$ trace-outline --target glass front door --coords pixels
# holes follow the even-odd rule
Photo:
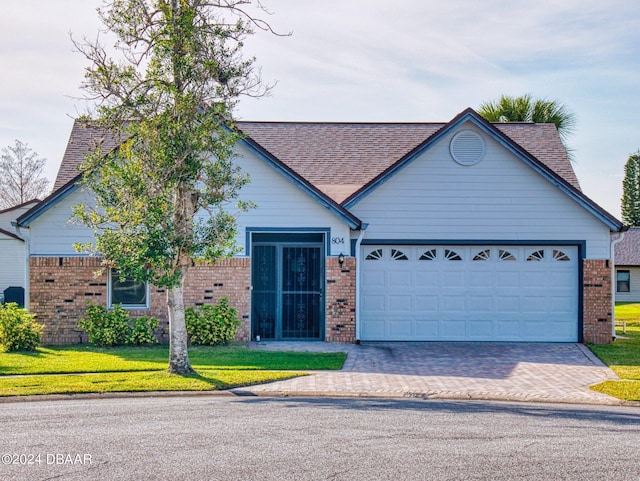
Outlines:
[[[324,257],[322,244],[305,244],[280,242],[278,243],[253,243],[252,248],[252,337],[260,336],[261,339],[291,340],[297,339],[320,340],[324,338]]]

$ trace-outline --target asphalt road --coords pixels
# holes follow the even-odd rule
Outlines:
[[[640,480],[640,408],[450,401],[236,397],[203,396],[22,402],[0,404],[0,479],[5,480],[389,480]]]

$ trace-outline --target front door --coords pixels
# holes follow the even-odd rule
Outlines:
[[[324,334],[324,266],[323,243],[272,242],[268,243],[254,242],[252,246],[252,338],[283,340],[323,340]]]

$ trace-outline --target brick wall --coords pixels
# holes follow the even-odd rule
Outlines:
[[[86,333],[77,327],[77,320],[83,316],[88,302],[106,305],[107,289],[107,274],[95,275],[100,266],[100,259],[92,257],[35,257],[30,259],[30,310],[45,327],[43,334],[43,344],[74,344],[88,341]],[[241,341],[249,341],[250,329],[250,260],[246,258],[221,260],[214,266],[197,266],[189,271],[185,285],[185,305],[215,304],[220,297],[230,297],[231,305],[237,309],[241,323],[237,338]],[[341,269],[336,257],[327,257],[326,262],[326,324],[325,337],[328,342],[355,342],[355,258],[347,258]],[[611,289],[611,272],[605,260],[583,260],[584,305],[583,328],[584,343],[606,344],[612,342]],[[158,318],[161,326],[157,332],[160,342],[168,342],[168,321],[165,290],[151,287],[151,309],[131,311],[132,316],[151,315]]]
[[[329,342],[338,342],[351,343],[355,342],[355,272],[356,258],[346,258],[342,268],[339,265],[337,258],[329,256],[326,260],[326,324],[325,339]]]
[[[196,266],[189,271],[185,282],[185,306],[193,305],[214,304],[222,297],[229,297],[230,305],[238,310],[238,316],[242,324],[238,331],[237,340],[244,342],[249,341],[250,323],[249,319],[250,309],[250,258],[234,258],[218,260],[214,266]]]
[[[583,286],[584,290],[583,309],[583,334],[585,343],[602,344],[608,344],[612,342],[612,322],[611,271],[605,260],[584,259],[583,264]]]
[[[42,335],[43,343],[58,345],[83,343],[88,341],[86,333],[77,327],[77,320],[83,316],[88,302],[105,305],[107,300],[107,273],[95,276],[100,267],[101,258],[89,257],[32,257],[30,261],[30,310],[45,327]],[[231,306],[237,309],[242,324],[238,334],[238,340],[247,341],[249,336],[250,261],[246,258],[219,260],[215,266],[196,266],[190,270],[185,281],[185,306],[208,304],[215,304],[220,297],[229,297]],[[147,315],[155,317],[159,320],[160,326],[156,333],[161,342],[168,342],[168,317],[166,303],[166,290],[156,288],[152,286],[150,290],[150,309],[138,310],[130,310],[132,317]]]

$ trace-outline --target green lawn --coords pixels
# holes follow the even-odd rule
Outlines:
[[[171,375],[166,372],[168,361],[168,345],[143,347],[101,348],[85,345],[69,347],[43,347],[34,352],[0,353],[0,396],[39,394],[105,392],[186,390],[215,390],[261,383],[303,375],[303,371],[341,369],[347,354],[339,353],[276,352],[251,350],[241,345],[222,347],[191,347],[189,351],[190,361],[199,374],[192,376],[181,376]]]
[[[615,309],[615,313],[616,321],[625,321],[629,322],[632,321],[636,321],[640,322],[640,303],[616,303]]]
[[[616,329],[617,339],[611,345],[589,345],[590,349],[622,379],[618,381],[606,381],[591,388],[595,390],[624,400],[640,401],[640,304],[621,303],[616,305],[615,313],[617,322],[627,321],[626,333],[622,333],[622,327]]]

